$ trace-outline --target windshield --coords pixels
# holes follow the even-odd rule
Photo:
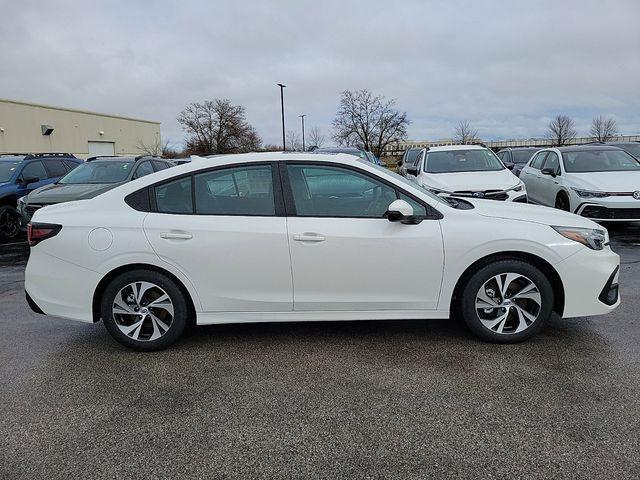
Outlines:
[[[451,206],[444,198],[437,195],[423,187],[417,183],[406,178],[394,172],[383,166],[378,165],[374,164],[373,167],[391,176],[396,180],[405,185],[416,189],[428,196],[428,197],[446,205]]]
[[[640,170],[640,162],[626,152],[619,150],[590,150],[584,151],[563,152],[563,159],[566,172],[571,173],[601,172],[612,171],[636,171]]]
[[[640,159],[640,143],[636,143],[638,144],[626,144],[619,147],[621,148],[629,153],[638,159]]]
[[[521,164],[526,164],[534,153],[538,150],[533,149],[531,150],[512,150],[512,155],[514,163]]]
[[[10,181],[16,169],[21,162],[19,161],[14,162],[6,161],[2,161],[0,164],[0,183],[5,183]]]
[[[58,183],[63,184],[108,184],[126,181],[133,166],[133,162],[119,161],[107,161],[101,160],[85,163],[80,165],[61,179]]]
[[[455,150],[447,151],[427,152],[424,171],[430,173],[444,173],[463,172],[486,171],[499,171],[505,168],[500,160],[491,151],[484,149],[471,149],[467,150]]]

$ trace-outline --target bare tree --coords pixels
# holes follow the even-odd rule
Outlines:
[[[187,134],[186,147],[186,154],[219,154],[248,152],[258,150],[262,142],[255,129],[246,121],[244,107],[239,105],[233,105],[229,99],[215,99],[211,101],[206,101],[202,103],[191,103],[178,115],[177,119]]]
[[[297,131],[293,130],[289,130],[286,134],[286,142],[287,150],[292,151],[302,151],[302,144],[300,135]]]
[[[478,133],[477,129],[473,128],[468,120],[463,120],[459,122],[454,131],[454,141],[457,143],[466,145],[467,144],[473,144],[477,142],[478,138]]]
[[[309,146],[322,147],[325,141],[325,137],[319,127],[315,126],[309,130],[308,136],[309,140],[307,142]]]
[[[395,100],[387,100],[382,96],[375,96],[369,91],[365,89],[357,91],[345,91],[341,93],[340,104],[336,116],[332,123],[334,130],[333,138],[338,144],[356,147],[371,151],[379,157],[387,145],[393,141],[405,139],[407,134],[406,130],[409,123],[406,112],[401,112],[395,109]]]
[[[569,117],[565,115],[558,115],[548,124],[546,136],[551,142],[553,146],[560,146],[568,144],[570,140],[576,137],[577,133],[575,129],[574,121]]]
[[[145,143],[142,139],[138,139],[136,144],[136,148],[140,151],[141,154],[155,156],[161,156],[165,158],[176,158],[180,156],[180,152],[171,146],[169,141],[162,144],[159,137],[157,137],[152,144]]]
[[[606,142],[613,139],[618,133],[618,127],[616,122],[614,118],[606,118],[602,116],[599,116],[593,119],[590,131],[591,136],[598,141],[602,142]]]

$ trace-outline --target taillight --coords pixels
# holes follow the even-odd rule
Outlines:
[[[27,227],[28,240],[29,246],[34,246],[41,241],[52,237],[58,234],[62,228],[62,225],[55,224],[35,223],[29,223]]]

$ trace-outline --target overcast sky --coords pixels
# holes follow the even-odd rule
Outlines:
[[[318,126],[328,135],[341,90],[366,88],[396,100],[410,118],[409,138],[418,140],[450,137],[458,120],[468,119],[485,139],[542,136],[550,117],[560,112],[574,117],[579,134],[586,134],[593,115],[614,115],[623,134],[640,134],[640,0],[466,1],[292,1],[187,1],[3,1],[0,10],[0,97],[111,113],[161,121],[163,139],[181,143],[184,134],[174,118],[187,103],[225,97],[246,107],[246,115],[266,143],[280,143],[280,100],[277,82],[286,83],[285,96],[287,130],[299,128],[299,113],[307,114],[307,126]]]

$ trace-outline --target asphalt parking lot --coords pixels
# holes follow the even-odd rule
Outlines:
[[[233,325],[194,328],[178,345],[167,351],[145,354],[128,351],[111,340],[101,324],[87,325],[32,314],[23,297],[24,260],[20,253],[4,253],[0,275],[0,479],[81,478],[399,478],[640,478],[640,325],[640,228],[611,228],[614,249],[622,255],[621,286],[623,305],[611,316],[566,320],[555,318],[543,334],[522,345],[492,345],[479,342],[454,321],[424,321]]]

